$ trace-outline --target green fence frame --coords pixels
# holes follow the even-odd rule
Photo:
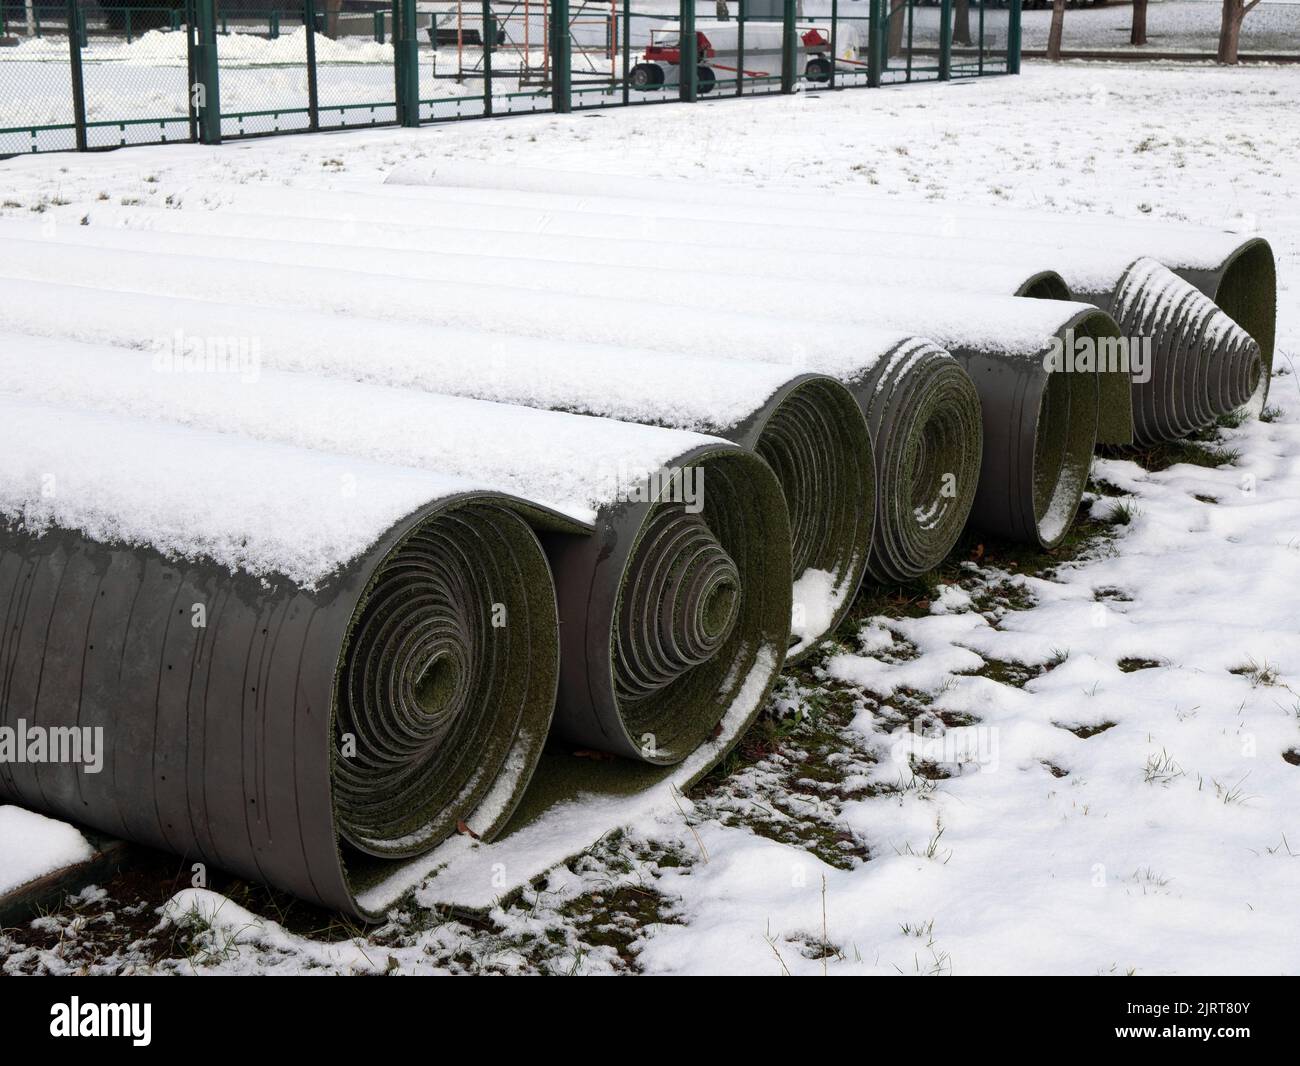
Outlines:
[[[328,128],[353,127],[346,117],[360,111],[362,124],[414,127],[434,122],[542,111],[565,114],[579,107],[604,107],[677,100],[690,103],[752,95],[761,82],[761,92],[836,91],[861,85],[861,66],[841,72],[836,40],[842,16],[860,25],[861,16],[843,16],[847,0],[831,0],[830,70],[804,74],[796,0],[782,0],[762,19],[782,22],[779,76],[746,78],[745,70],[745,28],[756,0],[734,0],[738,21],[738,70],[734,79],[712,77],[701,92],[697,47],[696,0],[678,0],[679,76],[676,92],[638,97],[630,87],[630,73],[637,58],[632,46],[633,19],[655,17],[633,11],[635,0],[624,0],[611,17],[610,78],[594,87],[588,78],[575,90],[573,21],[584,0],[550,0],[546,32],[550,61],[543,90],[493,95],[494,78],[505,76],[492,66],[498,28],[492,0],[465,0],[465,11],[481,12],[483,56],[473,78],[483,81],[483,94],[421,99],[421,34],[437,35],[419,23],[415,0],[391,0],[391,11],[379,6],[373,13],[373,37],[377,44],[393,43],[393,96],[390,100],[322,105],[315,39],[323,23],[320,0],[285,0],[263,13],[268,38],[280,35],[282,17],[306,27],[306,99],[303,106],[222,114],[218,40],[231,32],[226,14],[218,14],[216,0],[190,0],[171,15],[171,29],[186,32],[190,94],[188,119],[178,117],[87,121],[82,51],[87,41],[86,15],[78,0],[41,4],[48,32],[67,31],[73,122],[54,125],[8,126],[0,112],[0,157],[19,153],[6,148],[4,136],[31,138],[22,151],[60,150],[40,147],[40,135],[57,131],[66,144],[69,132],[79,152],[120,145],[89,145],[88,130],[101,126],[121,127],[120,144],[128,144],[127,128],[159,127],[154,139],[138,143],[168,141],[167,127],[186,122],[188,136],[169,138],[216,145],[224,140],[276,132],[308,132],[323,129],[322,109],[333,118]],[[939,17],[937,45],[926,44],[919,74],[940,80],[977,73],[1020,73],[1021,0],[1006,0],[1006,57],[985,70],[983,36],[984,12],[998,1],[979,3],[980,46],[974,72],[969,62],[953,70],[953,0],[930,0]],[[912,32],[918,0],[908,0],[892,17],[906,16],[906,67],[890,61],[889,25],[893,0],[867,0],[866,86],[913,78]],[[264,116],[275,116],[272,130],[245,131],[245,123]],[[16,0],[0,0],[0,23],[12,18]],[[279,130],[281,116],[293,116],[301,128]],[[129,8],[123,29],[128,42],[141,34],[131,27]],[[51,25],[51,9],[65,12],[65,27]],[[929,66],[931,52],[937,52],[936,67]],[[437,104],[455,113],[439,115]],[[391,17],[391,30],[386,33],[385,17]]]

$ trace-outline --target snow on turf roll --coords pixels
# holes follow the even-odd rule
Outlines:
[[[580,534],[589,527],[475,482],[417,470],[5,397],[0,400],[0,609],[5,631],[0,722],[30,736],[99,736],[101,772],[86,773],[78,762],[6,760],[0,768],[0,793],[5,799],[133,841],[205,861],[359,917],[374,917],[356,898],[399,859],[425,852],[464,823],[489,839],[504,826],[530,779],[551,721],[559,665],[556,597],[534,526]],[[508,626],[493,626],[494,602],[512,618]]]
[[[257,438],[485,481],[595,528],[591,537],[547,536],[544,541],[555,577],[561,623],[561,664],[556,729],[571,742],[660,765],[676,764],[707,739],[756,668],[770,684],[788,644],[791,609],[789,524],[780,487],[765,462],[731,442],[700,434],[272,370],[251,375],[160,370],[153,353],[5,334],[0,349],[0,390],[46,402]]]
[[[841,334],[847,348],[806,350],[802,328],[787,334],[793,357],[742,320],[746,343],[730,347],[707,344],[687,330],[673,333],[678,353],[295,310],[114,291],[109,299],[87,287],[9,280],[0,310],[0,328],[151,350],[166,363],[179,348],[221,349],[233,366],[242,352],[262,367],[307,372],[383,384],[720,433],[765,453],[789,492],[800,453],[816,466],[814,447],[827,448],[827,488],[804,496],[835,499],[840,467],[830,459],[850,451],[814,440],[825,433],[856,439],[858,420],[844,411],[823,378],[789,366],[792,361],[830,375],[846,386],[866,418],[877,467],[876,520],[870,523],[871,572],[879,578],[905,581],[934,567],[950,551],[966,521],[978,484],[982,438],[979,398],[966,373],[940,348],[900,332],[857,330]],[[814,553],[797,581],[794,655],[807,647],[847,608],[855,577],[836,583]],[[811,379],[821,399],[789,434],[773,417],[775,400],[794,395],[786,386]],[[71,320],[65,308],[91,302],[95,313]],[[833,425],[813,433],[809,419],[823,420],[835,411]],[[830,526],[848,528],[847,513]],[[918,455],[940,460],[916,466]],[[690,354],[705,350],[729,359]]]
[[[901,345],[922,334],[949,350],[975,380],[983,409],[984,439],[978,486],[959,475],[973,463],[937,471],[946,494],[964,508],[976,493],[975,517],[990,532],[1051,547],[1065,534],[1083,488],[1072,443],[1069,462],[1052,460],[1050,451],[1034,462],[1035,441],[1055,440],[1060,425],[1067,441],[1127,443],[1133,439],[1129,377],[1090,358],[1076,371],[1074,343],[1117,335],[1113,322],[1093,306],[1069,302],[893,288],[860,288],[852,299],[803,308],[777,283],[763,288],[756,304],[753,284],[717,277],[706,287],[680,285],[671,274],[641,275],[641,294],[660,297],[658,301],[550,293],[517,287],[440,281],[433,301],[420,277],[309,265],[320,252],[316,247],[231,240],[224,250],[240,258],[213,258],[145,250],[154,241],[166,249],[168,234],[88,232],[92,227],[68,227],[46,242],[26,239],[27,223],[0,224],[4,254],[0,275],[50,282],[71,281],[113,292],[143,291],[168,296],[227,300],[262,307],[287,306],[556,340],[638,345],[668,352],[696,352],[713,357],[781,363],[833,375],[850,384],[868,377]],[[1081,385],[1072,403],[1063,403],[1064,383],[1052,389],[1057,399],[1039,434],[1037,399],[1023,409],[1027,391],[1036,393],[1053,345],[1064,358],[1059,373],[1092,373],[1094,394],[1086,403]],[[971,443],[972,419],[949,421],[951,431],[966,436],[946,451],[945,459],[981,454]],[[898,509],[881,504],[877,545],[899,532],[885,524]],[[916,504],[905,522],[930,527],[931,503]],[[1015,418],[1017,438],[1006,440],[1006,427],[988,425],[991,415]],[[946,554],[960,532],[930,538]],[[789,314],[742,313],[725,308],[789,309]],[[1029,499],[1035,492],[1048,501],[1043,508],[1006,502]],[[911,485],[888,488],[910,497]],[[860,401],[871,423],[870,404]],[[795,317],[812,310],[819,318]],[[885,447],[873,437],[878,456]]]
[[[1213,424],[1219,418],[1245,406],[1259,390],[1264,371],[1260,348],[1256,341],[1198,289],[1153,260],[1143,258],[1126,271],[1110,299],[1110,308],[1124,336],[1150,339],[1149,380],[1133,382],[1132,392],[1135,442],[1143,444],[1177,439]]]
[[[1211,299],[1259,344],[1264,367],[1251,406],[1256,411],[1266,402],[1276,339],[1277,284],[1275,255],[1265,238],[1176,222],[1079,216],[956,203],[901,203],[895,198],[837,189],[818,216],[838,237],[888,255],[876,233],[895,233],[909,254],[966,257],[1023,264],[1028,257],[1061,274],[1077,299],[1097,299],[1105,308],[1114,297],[1124,273],[1139,259],[1147,256],[1166,266]],[[769,222],[777,212],[796,218],[810,206],[806,192],[658,180],[644,176],[600,175],[448,161],[404,165],[388,176],[389,184],[439,187],[438,191],[456,198],[458,212],[476,204],[486,211],[519,206],[588,213],[616,212],[659,221],[659,229],[677,234],[692,227],[666,224],[671,219],[715,222],[723,235]],[[929,242],[937,247],[931,254],[920,250]]]
[[[439,255],[373,246],[319,246],[306,241],[264,240],[268,223],[251,216],[161,210],[149,234],[119,232],[110,227],[68,230],[69,238],[105,247],[150,248],[182,254],[194,247],[193,234],[204,234],[204,253],[295,264],[338,265],[443,281],[475,281],[616,298],[632,291],[680,304],[726,309],[748,303],[771,311],[798,314],[821,307],[834,317],[846,317],[865,282],[914,286],[923,293],[951,289],[1051,299],[1070,297],[1064,279],[1046,266],[1058,254],[1054,249],[1023,246],[989,252],[1007,261],[916,258],[917,251],[940,252],[903,234],[871,234],[869,254],[851,256],[852,282],[829,277],[832,255],[805,255],[806,232],[790,226],[791,252],[779,253],[785,271],[751,278],[751,252],[719,257],[724,266],[707,272],[670,269],[665,243],[651,260],[662,268],[593,262],[552,263],[518,256],[443,253],[440,231],[427,235]],[[1152,260],[1093,255],[1086,273],[1089,284],[1103,287],[1085,295],[1120,320],[1124,361],[1132,361],[1130,407],[1143,426],[1126,426],[1114,404],[1105,403],[1099,441],[1112,444],[1173,439],[1204,427],[1243,404],[1235,386],[1221,389],[1217,383],[1261,379],[1265,369],[1247,334],[1205,297],[1194,301],[1192,286]],[[103,212],[107,222],[138,223],[129,210],[117,208]],[[1172,313],[1138,314],[1135,308],[1148,308],[1172,299]],[[228,222],[237,236],[213,237]],[[185,216],[208,224],[187,230]],[[745,232],[761,235],[772,228],[764,225]],[[1189,406],[1184,394],[1202,401]]]
[[[185,361],[184,349],[219,337],[228,358],[279,370],[314,373],[457,396],[607,417],[726,437],[761,456],[777,475],[790,514],[795,593],[790,658],[804,654],[835,626],[848,609],[864,574],[872,543],[876,498],[871,436],[853,395],[834,378],[784,367],[673,355],[648,350],[517,337],[509,339],[468,331],[346,319],[317,313],[240,308],[213,303],[122,294],[77,324],[72,334],[90,341],[154,350],[158,362]],[[0,327],[57,335],[71,325],[63,309],[86,297],[75,287],[11,282],[13,299],[0,309]],[[241,336],[229,335],[236,322]]]
[[[202,261],[187,255],[193,238],[172,231],[128,232],[116,228],[85,226],[61,227],[44,242],[78,247],[78,265],[68,266],[58,249],[38,251],[31,243],[46,233],[38,224],[0,221],[0,238],[11,238],[11,265],[0,270],[16,277],[94,281],[88,266],[107,263],[109,249],[131,263],[131,252],[169,255],[172,263],[248,300],[267,302],[248,283],[221,283],[218,264],[208,257],[301,268],[288,280],[265,268],[256,274],[268,286],[277,284],[286,301],[378,317],[379,280],[391,278],[390,289],[403,305],[388,314],[486,330],[644,346],[660,350],[800,364],[821,371],[843,350],[870,363],[894,345],[881,339],[881,329],[920,334],[951,348],[1008,346],[1008,350],[1037,350],[1044,336],[1057,332],[1063,310],[1037,307],[1028,299],[939,289],[841,284],[671,270],[618,270],[586,264],[540,264],[495,257],[456,257],[266,239],[204,237]],[[1133,440],[1129,388],[1121,374],[1104,374],[1100,443],[1125,444]],[[306,269],[319,270],[325,292],[315,295],[306,292]],[[157,288],[152,281],[147,290],[202,295],[191,282]],[[436,281],[439,301],[430,307],[418,281]],[[321,211],[330,201],[314,193],[303,200]],[[378,205],[400,213],[401,203]],[[665,316],[660,304],[676,309]]]

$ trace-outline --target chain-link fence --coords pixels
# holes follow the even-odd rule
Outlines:
[[[1018,70],[1019,0],[1000,7],[974,0],[499,0],[269,0],[67,0],[50,6],[31,0],[0,0],[0,154],[189,140],[213,143],[226,139],[302,131],[393,124],[408,125],[509,114],[793,93]]]

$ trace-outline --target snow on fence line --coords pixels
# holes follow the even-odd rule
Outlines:
[[[750,7],[748,43],[722,44],[739,23],[713,20],[714,4],[682,40],[681,20],[695,18],[696,1],[651,6],[620,0],[560,23],[577,5],[550,4],[551,26],[523,36],[515,7],[497,4],[496,22],[504,37],[485,52],[480,31],[473,42],[441,36],[411,0],[400,0],[396,19],[331,28],[327,17],[308,27],[303,9],[291,6],[266,13],[266,30],[228,23],[214,12],[213,0],[195,0],[191,26],[179,20],[155,30],[157,12],[137,11],[143,33],[116,36],[75,28],[82,47],[69,50],[66,8],[47,15],[42,35],[28,35],[25,24],[11,23],[24,36],[0,52],[0,154],[184,141],[219,143],[223,139],[282,132],[432,122],[497,115],[772,93],[1019,71],[1019,0],[1004,11],[978,14],[975,44],[958,46],[937,28],[937,14],[913,0],[904,8],[909,30],[899,40],[884,31],[870,38],[865,27],[889,22],[888,0],[865,0],[862,12],[825,9],[804,18]],[[651,29],[672,43],[650,56]],[[773,39],[792,45],[773,49]]]

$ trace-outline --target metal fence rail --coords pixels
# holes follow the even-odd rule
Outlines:
[[[56,150],[88,150],[176,141],[210,142],[282,133],[383,125],[417,125],[507,114],[711,100],[1019,72],[1021,0],[622,0],[365,0],[351,0],[356,10],[341,11],[322,0],[267,0],[265,8],[222,11],[218,0],[100,0],[94,8],[75,0],[0,0],[0,156]]]

